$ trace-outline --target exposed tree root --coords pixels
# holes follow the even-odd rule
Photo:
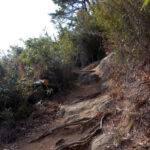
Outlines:
[[[102,123],[105,116],[102,116],[101,120],[98,124],[98,127],[96,124],[95,129],[92,133],[89,134],[85,137],[80,139],[79,141],[71,143],[67,145],[68,144],[63,145],[56,149],[57,150],[68,150],[77,149],[79,147],[84,146],[89,144],[93,137],[101,133],[102,133]]]
[[[95,119],[95,117],[91,117],[93,118],[83,118],[79,120],[69,123],[67,123],[52,129],[45,132],[41,135],[35,139],[31,140],[30,143],[35,142],[44,138],[47,136],[51,135],[54,131],[65,128],[66,127],[76,125],[83,125],[88,123]]]
[[[47,131],[35,139],[31,140],[30,143],[36,142],[54,133],[54,131],[56,131],[67,127],[70,126],[78,125],[83,126],[87,126],[89,124],[93,123],[98,120],[100,120],[98,124],[96,124],[96,125],[90,133],[89,131],[89,134],[85,137],[76,142],[66,145],[64,145],[58,148],[57,150],[68,150],[68,147],[72,147],[76,145],[76,146],[85,145],[95,136],[99,133],[100,133],[102,128],[102,123],[105,116],[106,118],[106,115],[111,114],[111,112],[107,110],[102,113],[100,113],[93,117],[89,118],[83,118],[79,120],[69,123],[67,123],[52,129]]]
[[[60,148],[55,149],[58,150],[71,150],[71,149],[83,146],[89,143],[92,139],[92,138],[101,132],[101,129],[98,129],[96,130],[91,134],[84,138],[84,140],[80,140],[76,142],[71,143],[67,145],[68,144],[58,147]]]

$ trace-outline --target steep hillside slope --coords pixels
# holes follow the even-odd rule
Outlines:
[[[81,70],[78,81],[74,85],[65,95],[61,96],[62,103],[57,105],[59,109],[57,116],[53,123],[45,126],[44,125],[35,131],[31,130],[29,135],[20,138],[16,143],[6,146],[7,149],[25,150],[93,150],[143,150],[150,149],[150,129],[149,131],[150,124],[150,120],[149,116],[150,112],[150,90],[148,72],[150,72],[150,63],[143,66],[146,70],[143,74],[138,65],[129,67],[131,68],[118,79],[122,82],[117,82],[114,78],[109,76],[111,68],[114,64],[112,54],[111,54],[100,62],[99,66],[88,67]]]

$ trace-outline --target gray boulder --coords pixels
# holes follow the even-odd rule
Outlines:
[[[106,145],[112,141],[113,137],[111,134],[106,135],[108,134],[105,134],[101,135],[95,138],[92,142],[91,150],[105,150],[106,149]]]
[[[113,65],[115,65],[116,61],[114,57],[115,55],[115,53],[112,53],[108,55],[108,56],[101,60],[100,64],[96,67],[96,71],[101,74],[102,78],[107,78],[109,76],[110,72],[111,68],[112,70]]]
[[[79,74],[78,81],[81,82],[83,84],[88,84],[92,82],[97,81],[100,79],[98,75],[87,72],[82,72]]]
[[[100,89],[102,92],[106,92],[104,91],[108,90],[109,86],[109,81],[105,81],[105,82],[101,84]]]

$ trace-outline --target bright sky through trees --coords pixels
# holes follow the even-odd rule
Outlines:
[[[25,40],[30,37],[37,37],[41,34],[44,33],[43,29],[47,28],[46,29],[50,35],[52,35],[56,33],[56,28],[55,30],[54,26],[50,21],[50,16],[48,16],[48,14],[55,11],[56,7],[51,0],[0,0],[0,49],[4,49],[4,50],[8,49],[10,45],[21,44],[20,38],[21,39]]]

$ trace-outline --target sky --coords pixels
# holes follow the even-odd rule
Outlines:
[[[22,46],[23,44],[20,39],[26,40],[27,39],[31,37],[37,37],[42,34],[44,34],[44,29],[46,29],[51,36],[56,35],[57,32],[54,25],[50,22],[51,18],[48,14],[52,12],[54,12],[57,7],[57,6],[53,4],[52,0],[0,0],[0,50],[4,50],[5,53],[7,49],[8,49],[10,45],[17,45]]]

